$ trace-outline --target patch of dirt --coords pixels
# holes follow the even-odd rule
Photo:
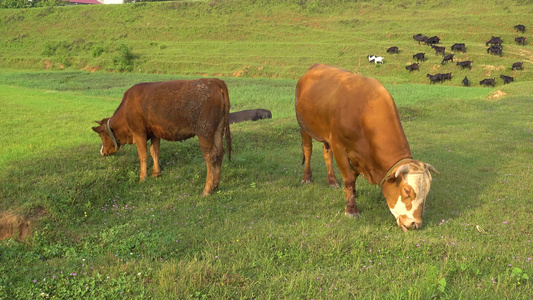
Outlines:
[[[45,63],[45,70],[49,70],[52,65],[52,62],[48,61],[50,60],[45,60],[44,65]]]
[[[93,73],[99,70],[101,68],[98,66],[92,66],[88,65],[84,67],[85,72],[86,71],[90,71],[88,72]]]
[[[238,70],[232,73],[234,77],[238,77],[247,76],[248,75],[250,70],[250,66],[244,66],[243,69]]]
[[[46,215],[46,211],[42,208],[36,208],[31,212],[29,216],[23,215],[8,211],[0,211],[0,240],[3,240],[11,238],[19,240],[22,240],[32,235],[32,226],[39,217]]]
[[[484,68],[486,71],[486,76],[490,76],[492,71],[504,71],[506,70],[505,66],[501,65],[496,67],[497,66],[491,65],[485,65]]]
[[[235,71],[233,74],[234,77],[241,77],[243,75],[244,71],[242,70],[237,70],[239,71]]]
[[[502,97],[506,95],[507,93],[504,92],[500,90],[498,90],[492,93],[487,97],[489,100],[493,100],[493,101],[497,100]]]

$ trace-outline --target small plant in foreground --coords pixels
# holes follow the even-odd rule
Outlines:
[[[519,286],[529,279],[529,277],[525,271],[520,268],[514,266],[512,272],[510,276],[515,282],[515,286]]]

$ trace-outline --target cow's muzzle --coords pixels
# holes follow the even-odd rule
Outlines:
[[[414,220],[403,221],[398,218],[397,220],[398,226],[400,226],[404,232],[408,231],[410,229],[418,229],[422,227],[422,222],[418,222]]]

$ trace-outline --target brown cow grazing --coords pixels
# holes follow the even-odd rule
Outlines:
[[[312,138],[323,143],[323,154],[327,168],[327,181],[330,186],[338,186],[332,162],[334,157],[343,179],[346,203],[345,216],[357,216],[359,212],[357,208],[355,187],[357,177],[361,174],[372,184],[379,184],[391,211],[400,227],[405,231],[409,228],[420,228],[422,224],[422,213],[432,178],[429,171],[437,172],[431,165],[412,159],[409,146],[401,124],[395,104],[391,96],[383,86],[376,80],[322,64],[315,64],[301,77],[297,84],[295,105],[296,115],[302,138],[305,168],[302,182],[306,183],[312,180],[310,161],[312,150]]]
[[[232,124],[247,121],[255,121],[263,119],[271,119],[272,117],[272,112],[266,109],[252,109],[250,110],[246,110],[235,112],[230,113],[229,116],[229,120],[230,124]]]
[[[151,140],[150,152],[153,159],[153,170],[152,177],[160,175],[159,155],[160,139],[171,141],[181,141],[197,135],[207,166],[207,173],[206,184],[202,195],[210,195],[219,184],[221,167],[224,153],[223,142],[223,136],[225,135],[229,158],[231,158],[231,137],[229,125],[229,97],[226,84],[221,80],[214,78],[207,78],[195,80],[179,80],[136,84],[125,92],[121,103],[112,116],[97,122],[99,126],[91,128],[100,135],[102,142],[101,155],[111,155],[118,151],[122,144],[136,144],[140,161],[140,182],[147,178],[147,141]]]

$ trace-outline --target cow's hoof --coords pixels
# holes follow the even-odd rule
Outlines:
[[[332,188],[338,188],[341,186],[337,183],[329,183],[329,186]]]
[[[309,179],[304,179],[300,182],[303,184],[307,184],[313,182]]]
[[[353,218],[355,218],[359,217],[359,213],[353,213],[345,212],[345,216]]]
[[[160,173],[154,173],[153,172],[152,177],[158,177],[162,174]]]

